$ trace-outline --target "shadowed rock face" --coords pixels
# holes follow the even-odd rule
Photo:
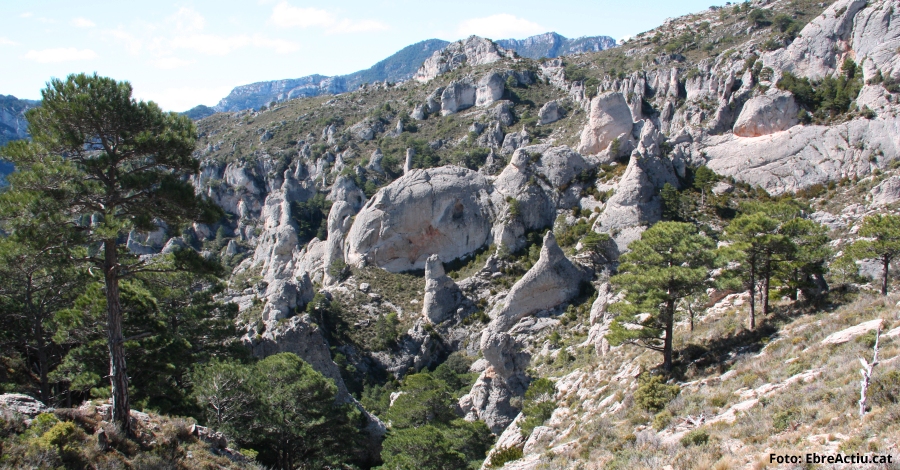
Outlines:
[[[427,258],[435,253],[443,260],[449,261],[471,253],[488,242],[494,215],[494,208],[489,197],[493,187],[485,177],[472,170],[451,166],[422,170],[414,170],[379,191],[363,208],[356,218],[347,236],[346,261],[356,266],[373,265],[394,272],[423,269]]]

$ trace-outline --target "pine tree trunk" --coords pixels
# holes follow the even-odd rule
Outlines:
[[[755,270],[755,266],[751,263],[750,270],[750,293],[750,328],[751,330],[755,329],[755,289],[756,283]]]
[[[664,362],[663,366],[664,370],[669,371],[672,369],[673,361],[673,340],[674,318],[674,303],[672,300],[668,300],[666,306],[666,316],[665,320],[666,326],[666,331],[664,341]]]
[[[771,267],[770,262],[767,261],[766,271],[763,282],[763,288],[761,294],[763,305],[763,315],[768,317],[769,311],[769,289],[771,274]]]
[[[118,424],[126,435],[132,435],[129,416],[130,412],[128,389],[128,380],[124,350],[123,323],[123,315],[120,302],[119,285],[118,258],[117,248],[115,239],[106,239],[104,243],[105,256],[104,261],[104,269],[108,318],[107,322],[108,338],[108,345],[110,356],[110,371],[109,376],[111,385],[112,405],[112,418],[114,423]]]
[[[48,367],[47,346],[45,341],[42,321],[42,317],[35,308],[32,293],[33,279],[31,275],[28,276],[26,291],[26,303],[30,318],[32,322],[32,331],[37,347],[37,359],[39,371],[41,401],[45,404],[49,406],[50,391],[47,367]]]
[[[884,296],[886,296],[888,292],[888,276],[889,270],[890,258],[885,256],[883,259],[883,275],[881,293]]]
[[[41,401],[45,404],[49,406],[50,394],[50,389],[48,377],[48,366],[47,347],[43,334],[44,336],[43,326],[39,318],[35,317],[34,319],[35,325],[35,331],[37,339],[38,356],[38,360],[40,372],[40,383]]]

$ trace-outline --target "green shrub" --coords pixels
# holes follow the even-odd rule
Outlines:
[[[790,409],[779,411],[773,414],[773,427],[778,432],[783,432],[795,422],[798,416],[797,410],[791,407]]]
[[[85,436],[84,432],[76,426],[74,422],[57,422],[48,430],[35,441],[38,446],[44,449],[51,449],[56,450],[64,462],[73,464],[79,460],[82,441]]]
[[[545,378],[541,378],[534,381],[529,387],[525,394],[525,399],[523,403],[522,413],[525,419],[521,422],[520,426],[522,435],[527,437],[532,432],[534,428],[543,424],[546,420],[550,418],[557,405],[555,399],[556,389],[555,384],[550,380]]]
[[[660,431],[667,427],[671,421],[673,417],[672,413],[667,410],[663,410],[655,415],[652,425],[655,430]]]
[[[892,370],[875,378],[870,385],[869,393],[871,397],[872,404],[886,406],[900,402],[900,371],[896,370]]]
[[[523,457],[523,449],[516,447],[510,447],[508,448],[504,448],[493,454],[488,465],[489,468],[501,468],[508,462],[518,460]]]
[[[641,408],[651,412],[660,412],[672,400],[680,393],[680,387],[677,385],[668,385],[664,383],[663,377],[659,375],[655,376],[644,373],[639,378],[639,385],[634,394],[634,403]]]
[[[686,434],[681,438],[680,443],[685,447],[694,446],[698,446],[707,444],[709,440],[709,435],[707,431],[702,429],[694,429]]]

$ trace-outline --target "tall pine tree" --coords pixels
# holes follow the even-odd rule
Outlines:
[[[609,308],[618,315],[611,325],[608,341],[613,344],[632,343],[663,353],[663,368],[670,371],[673,364],[673,346],[674,324],[676,306],[680,300],[696,292],[703,290],[715,261],[715,241],[699,233],[696,227],[690,224],[677,222],[660,222],[644,232],[640,240],[633,242],[629,247],[631,251],[620,258],[619,274],[611,278],[611,284],[626,291],[625,301],[614,304]]]
[[[173,113],[163,112],[155,103],[134,100],[130,83],[92,75],[70,75],[66,80],[52,79],[42,93],[42,106],[28,111],[27,116],[32,142],[8,147],[3,155],[14,164],[37,157],[48,164],[72,173],[73,177],[65,182],[36,179],[27,183],[26,189],[49,193],[60,203],[59,208],[85,239],[90,248],[86,256],[78,260],[90,265],[91,273],[103,278],[107,315],[106,324],[109,355],[109,375],[113,405],[113,421],[130,433],[128,381],[124,349],[123,316],[119,287],[120,280],[144,272],[161,270],[150,262],[130,255],[121,242],[131,230],[150,231],[163,224],[173,231],[188,221],[215,222],[222,214],[214,205],[196,195],[186,177],[197,172],[200,164],[192,156],[196,138],[196,129],[189,118]],[[186,254],[176,258],[182,261],[192,261]]]

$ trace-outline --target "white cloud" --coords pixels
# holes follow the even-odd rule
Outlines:
[[[31,12],[25,12],[19,15],[22,18],[28,18],[33,16],[33,13]]]
[[[261,35],[241,35],[228,37],[208,34],[194,34],[194,35],[174,37],[164,41],[158,45],[158,50],[163,52],[166,48],[191,50],[202,54],[222,56],[230,53],[234,50],[250,46],[273,49],[277,53],[283,54],[299,50],[299,44],[286,40],[274,39]]]
[[[52,49],[46,49],[38,51],[34,50],[29,50],[23,57],[23,58],[40,63],[55,63],[95,59],[99,56],[93,50],[87,49],[80,50],[75,48],[54,48]]]
[[[283,27],[300,27],[304,28],[313,26],[326,27],[333,25],[337,21],[332,14],[324,10],[313,8],[304,8],[294,7],[286,2],[281,2],[274,7],[271,19],[276,26]]]
[[[329,28],[327,32],[336,33],[351,33],[368,32],[383,31],[389,29],[389,26],[381,22],[374,20],[352,20],[344,19]]]
[[[81,28],[91,28],[96,26],[94,22],[82,17],[77,17],[71,20],[71,25]]]
[[[120,44],[124,45],[125,49],[132,55],[139,55],[143,47],[143,43],[140,39],[129,33],[120,29],[116,30],[109,30],[104,32],[107,34],[118,40]]]
[[[168,88],[160,90],[144,90],[136,88],[134,92],[135,98],[146,101],[150,100],[154,101],[158,104],[165,110],[182,112],[201,104],[212,106],[231,91],[232,86],[212,87],[203,87],[186,87]]]
[[[182,59],[174,57],[162,57],[151,62],[157,68],[167,70],[175,69],[184,67],[193,63],[195,61]]]
[[[379,21],[370,19],[356,20],[337,17],[333,14],[325,10],[314,8],[305,8],[295,7],[282,0],[273,9],[271,20],[275,25],[283,28],[296,27],[306,28],[311,27],[319,27],[325,29],[329,33],[352,33],[380,31],[389,29],[388,25]]]
[[[11,46],[18,45],[18,43],[8,39],[4,37],[0,37],[0,46]]]
[[[190,32],[201,31],[206,26],[206,19],[198,12],[190,8],[182,7],[174,14],[166,19],[167,22],[174,25],[179,32]]]
[[[498,14],[487,17],[474,18],[463,21],[457,28],[457,33],[461,36],[478,35],[495,39],[520,38],[542,33],[546,32],[546,28],[534,22],[508,14]]]

